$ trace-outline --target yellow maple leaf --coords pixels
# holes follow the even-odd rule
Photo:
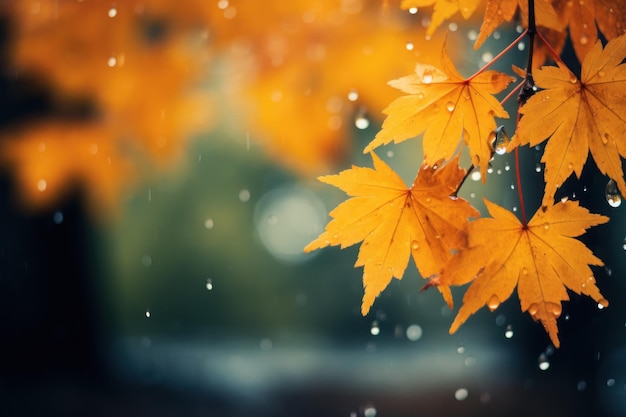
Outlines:
[[[504,22],[509,22],[515,17],[518,6],[526,22],[528,17],[528,0],[487,0],[483,21],[477,38],[474,45],[474,49],[478,49],[491,34]],[[551,0],[537,0],[534,2],[536,21],[536,25],[560,31],[563,31],[563,25],[560,21],[550,1]]]
[[[579,178],[590,151],[600,171],[615,180],[622,194],[626,196],[626,183],[623,177],[621,156],[626,156],[626,146],[622,138],[626,125],[626,65],[621,63],[626,57],[626,36],[622,36],[608,43],[605,48],[598,42],[583,61],[580,81],[564,64],[557,67],[545,67],[533,73],[536,84],[544,90],[533,95],[520,110],[523,115],[510,146],[529,144],[534,146],[549,138],[542,159],[546,163],[545,176],[546,185],[543,204],[549,206],[557,189],[574,171]]]
[[[588,0],[582,1],[560,0],[553,3],[562,21],[568,26],[571,41],[579,61],[582,62],[586,55],[591,49],[598,39],[598,28],[602,33],[605,39],[611,40],[626,33],[626,8],[611,0]]]
[[[463,297],[463,304],[449,330],[453,334],[472,314],[485,305],[492,311],[511,295],[516,286],[523,313],[527,310],[534,320],[541,321],[555,346],[559,347],[558,330],[556,320],[562,312],[561,302],[568,300],[567,288],[578,294],[586,294],[605,308],[608,304],[597,287],[589,265],[603,266],[602,262],[581,242],[573,238],[584,234],[587,228],[609,221],[607,217],[591,213],[576,202],[569,201],[538,210],[525,227],[513,213],[485,199],[485,203],[492,218],[481,218],[470,223],[468,230],[468,246],[457,253],[434,281],[444,285],[462,285],[474,280]]]
[[[430,24],[427,31],[427,35],[432,35],[437,28],[446,20],[458,12],[460,12],[462,16],[465,20],[469,19],[478,6],[484,1],[482,0],[403,0],[400,6],[404,9],[407,9],[415,7],[419,8],[422,7],[434,6]]]
[[[363,281],[365,292],[362,304],[362,315],[367,314],[376,297],[385,289],[393,277],[401,279],[411,254],[420,273],[424,277],[437,273],[452,255],[451,251],[464,247],[466,240],[467,217],[475,217],[479,214],[467,201],[452,196],[466,172],[458,166],[458,158],[437,169],[423,165],[411,187],[407,188],[402,179],[384,162],[372,153],[374,169],[355,166],[336,175],[319,177],[320,181],[336,186],[354,197],[342,203],[330,213],[333,218],[321,235],[304,248],[307,252],[328,246],[340,245],[344,248],[363,241],[355,266],[364,266]],[[447,303],[452,306],[452,297],[449,289],[443,285],[440,289]]]
[[[509,118],[508,114],[493,95],[502,91],[514,78],[506,74],[491,70],[482,72],[466,80],[457,72],[444,47],[442,55],[443,71],[429,64],[417,64],[415,73],[390,82],[390,85],[410,95],[400,97],[393,101],[384,111],[387,115],[381,130],[365,149],[364,154],[391,141],[398,143],[423,133],[423,146],[426,164],[432,165],[441,159],[447,160],[454,155],[461,141],[467,144],[473,164],[480,167],[484,179],[492,153],[490,134],[497,127],[494,117]]]

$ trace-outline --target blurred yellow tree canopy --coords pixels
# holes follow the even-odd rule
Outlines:
[[[348,153],[355,118],[365,115],[376,117],[397,94],[385,83],[412,70],[417,59],[439,59],[442,42],[425,36],[425,23],[397,6],[374,0],[297,0],[286,2],[175,0],[14,0],[5,2],[0,7],[10,23],[9,52],[11,71],[19,78],[39,80],[50,94],[52,113],[4,128],[0,162],[14,173],[25,201],[35,207],[48,206],[64,195],[70,186],[80,185],[93,209],[115,207],[121,192],[142,177],[145,166],[163,167],[179,160],[191,136],[225,124],[260,142],[273,160],[299,174],[310,176],[327,172]]]

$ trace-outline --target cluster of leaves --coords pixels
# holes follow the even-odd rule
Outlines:
[[[526,31],[482,69],[466,79],[457,72],[444,47],[440,66],[419,62],[414,73],[389,83],[408,95],[397,98],[384,111],[386,118],[379,133],[364,151],[373,157],[374,168],[353,167],[336,175],[320,177],[321,181],[338,187],[352,197],[334,209],[325,231],[304,249],[310,251],[330,245],[350,246],[362,241],[356,265],[364,267],[362,314],[367,314],[375,300],[394,278],[402,279],[411,254],[421,276],[428,280],[425,287],[436,286],[451,307],[453,301],[449,287],[471,283],[464,296],[462,305],[449,331],[453,332],[483,305],[493,311],[517,289],[522,311],[543,324],[554,346],[559,347],[557,320],[562,311],[562,302],[569,299],[567,289],[591,297],[601,307],[609,306],[596,285],[591,265],[602,266],[602,262],[578,239],[589,228],[609,221],[607,217],[591,213],[574,200],[554,200],[557,189],[574,173],[579,177],[590,152],[600,171],[614,181],[623,195],[626,191],[621,161],[626,151],[622,136],[626,126],[626,63],[626,11],[601,0],[571,1],[527,0],[403,0],[403,9],[433,6],[432,22],[427,34],[432,35],[441,23],[459,12],[466,19],[482,6],[486,12],[475,45],[477,49],[500,24],[517,18]],[[457,194],[469,170],[479,169],[484,182],[493,153],[515,152],[521,218],[490,201],[485,201],[490,217],[476,219],[479,213]],[[543,155],[545,188],[542,204],[528,221],[526,215],[521,184],[518,150],[521,145],[535,146],[547,140]],[[392,142],[397,143],[423,134],[424,160],[413,184],[408,188],[396,173],[373,153],[377,147]],[[495,95],[506,91],[515,78],[487,68],[527,36],[530,44],[526,70],[512,69],[523,78],[500,102]],[[502,105],[519,91],[515,136],[510,140],[494,118],[509,118]],[[577,77],[559,57],[567,32],[582,67]],[[459,154],[468,153],[473,165],[467,170],[459,168]],[[548,58],[557,65],[537,67]],[[608,42],[603,48],[596,27]]]
[[[10,20],[10,71],[25,81],[40,80],[50,95],[52,112],[27,123],[16,123],[4,132],[0,164],[9,167],[20,182],[20,189],[29,205],[39,207],[55,204],[75,182],[82,185],[93,208],[110,209],[118,202],[120,191],[156,167],[170,166],[182,155],[189,135],[212,128],[218,120],[236,119],[239,136],[261,143],[274,160],[305,176],[323,173],[350,152],[350,134],[356,117],[380,112],[395,94],[385,86],[370,82],[374,79],[389,79],[410,70],[414,56],[432,59],[438,55],[442,43],[433,41],[414,51],[405,48],[407,39],[423,37],[426,27],[415,28],[408,14],[388,9],[381,19],[381,0],[336,0],[324,1],[296,0],[268,5],[254,0],[216,1],[131,0],[115,2],[108,0],[9,0],[0,3],[0,13]]]

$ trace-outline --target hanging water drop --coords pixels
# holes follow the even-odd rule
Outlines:
[[[496,154],[501,155],[505,154],[508,146],[510,142],[510,139],[505,130],[503,124],[491,132],[489,136],[489,142],[491,145],[493,150]]]
[[[597,305],[598,309],[603,310],[601,309],[607,308],[609,304],[608,300],[607,300],[603,298],[599,300]]]
[[[114,6],[112,6],[108,11],[108,15],[110,18],[114,18],[117,14],[117,8]]]
[[[352,89],[348,92],[348,100],[353,102],[357,100],[358,100],[359,96],[358,90]]]
[[[501,303],[500,300],[496,294],[493,294],[488,300],[487,305],[490,311],[493,311],[497,309]]]
[[[412,7],[408,9],[409,13],[413,15],[417,13],[418,12],[418,8],[416,7]]]
[[[607,183],[605,190],[605,196],[608,203],[611,207],[616,208],[621,205],[622,198],[620,193],[614,180],[610,179]]]

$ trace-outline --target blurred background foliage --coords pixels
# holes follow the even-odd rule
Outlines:
[[[435,293],[418,291],[424,282],[413,267],[380,296],[368,318],[360,317],[361,270],[352,268],[358,247],[303,255],[302,248],[327,224],[327,212],[345,198],[337,191],[316,182],[315,176],[371,162],[361,151],[379,130],[383,108],[399,94],[385,82],[411,72],[416,62],[438,63],[445,32],[427,38],[428,14],[400,11],[399,1],[343,0],[272,2],[221,0],[15,0],[0,3],[2,16],[3,96],[0,106],[0,155],[3,229],[0,234],[1,406],[4,415],[120,415],[149,412],[155,415],[340,415],[347,416],[480,415],[584,415],[594,411],[625,416],[624,309],[619,302],[624,224],[603,200],[604,179],[588,168],[582,182],[560,191],[597,212],[613,215],[612,227],[590,232],[588,245],[609,265],[597,274],[600,287],[612,304],[605,312],[577,297],[565,306],[560,328],[563,348],[555,353],[543,331],[510,300],[494,313],[480,311],[453,337],[446,332],[453,314]],[[472,51],[476,20],[447,26],[448,48],[464,74],[472,74],[517,35],[514,25],[494,34],[480,51]],[[486,188],[474,174],[459,193],[482,211],[482,196],[510,208],[518,205],[511,157],[496,157]],[[422,160],[419,140],[380,149],[379,154],[410,184]],[[537,207],[542,183],[539,149],[523,150],[527,205]],[[503,72],[524,58],[525,52],[517,49],[496,65]]]

